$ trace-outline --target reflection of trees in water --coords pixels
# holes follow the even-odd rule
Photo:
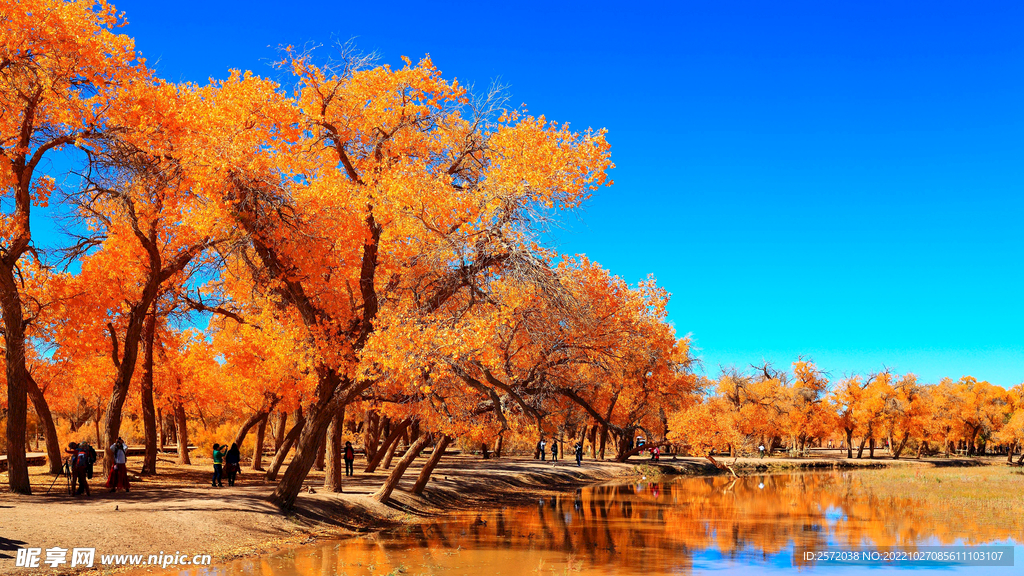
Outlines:
[[[653,573],[666,569],[689,570],[695,552],[711,548],[728,557],[757,558],[786,551],[792,545],[821,549],[855,545],[905,546],[924,541],[947,544],[959,539],[975,542],[1021,538],[1023,521],[1008,513],[1006,518],[979,520],[971,510],[928,510],[905,495],[873,492],[862,487],[855,473],[838,472],[745,477],[734,480],[723,477],[694,478],[656,483],[598,486],[538,500],[537,505],[484,512],[401,529],[377,536],[321,547],[323,557],[312,551],[297,554],[294,560],[295,571],[305,576],[360,572],[351,567],[367,567],[433,566],[455,562],[462,550],[518,550],[558,552],[593,565],[648,566]],[[267,576],[281,572],[263,564],[244,572]],[[507,562],[508,554],[490,556],[496,564]]]
[[[687,565],[694,550],[713,548],[727,556],[737,554],[778,554],[793,545],[824,549],[829,545],[907,545],[933,538],[940,543],[952,543],[958,538],[971,542],[1020,537],[1020,524],[980,526],[968,510],[954,523],[936,524],[930,513],[904,495],[874,493],[861,489],[854,473],[829,473],[753,476],[734,480],[723,477],[694,478],[665,482],[599,486],[538,500],[538,505],[479,514],[478,519],[458,518],[433,524],[417,538],[420,547],[470,547],[531,548],[571,553],[597,564],[608,563],[659,566]],[[398,532],[393,544],[408,545],[408,535]]]

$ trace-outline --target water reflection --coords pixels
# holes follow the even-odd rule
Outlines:
[[[260,559],[242,559],[212,572],[272,576],[355,574],[476,574],[572,573],[589,574],[668,574],[730,570],[808,567],[791,553],[794,546],[818,549],[860,545],[899,546],[1024,541],[1021,520],[981,519],[970,510],[941,510],[942,522],[937,522],[936,510],[926,509],[909,496],[875,493],[862,488],[854,472],[757,476],[734,479],[715,477],[598,486],[540,499],[534,505],[454,516],[427,524],[410,526],[369,537],[304,547]]]

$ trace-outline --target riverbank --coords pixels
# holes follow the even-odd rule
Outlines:
[[[161,553],[210,554],[216,562],[237,556],[258,553],[323,538],[338,538],[421,521],[460,509],[487,509],[529,502],[546,493],[561,492],[591,484],[657,474],[708,475],[722,472],[703,459],[664,459],[657,465],[637,458],[627,463],[586,461],[578,469],[571,460],[554,463],[522,458],[487,460],[461,454],[442,459],[422,498],[397,489],[388,505],[380,504],[370,497],[386,476],[387,471],[356,475],[346,481],[343,494],[326,493],[321,489],[323,472],[312,472],[305,485],[314,491],[301,493],[294,510],[285,515],[265,500],[275,485],[263,481],[260,473],[243,473],[235,487],[215,488],[209,486],[209,464],[202,461],[192,466],[178,466],[162,455],[159,464],[160,476],[136,480],[130,493],[106,493],[98,477],[92,483],[92,497],[68,498],[57,485],[49,496],[43,494],[53,477],[45,474],[45,467],[32,467],[35,495],[23,497],[0,492],[0,507],[4,508],[0,522],[0,573],[27,573],[13,564],[17,548],[96,548],[96,554],[157,554]],[[849,460],[815,456],[807,458],[726,459],[740,474],[790,471],[801,468],[966,465],[999,463],[999,459]],[[46,568],[31,573],[67,573],[68,568]],[[411,469],[401,487],[409,487],[416,477]],[[138,469],[139,462],[129,459],[129,469]]]

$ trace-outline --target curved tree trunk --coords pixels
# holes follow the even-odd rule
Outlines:
[[[448,445],[452,442],[452,438],[445,433],[437,443],[428,461],[424,465],[412,490],[414,494],[421,495],[425,488],[433,471],[441,460]],[[499,436],[499,449],[500,447],[500,434]]]
[[[401,478],[416,457],[420,454],[427,444],[429,434],[423,434],[406,452],[402,458],[380,488],[373,494],[373,498],[382,503],[387,503],[393,490],[396,488]]]
[[[299,439],[307,420],[303,417],[301,406],[296,409],[295,419],[295,423],[290,431],[285,435],[281,449],[276,452],[266,473],[265,477],[267,481],[274,481],[286,457],[292,446]]]
[[[257,434],[251,466],[251,470],[256,471],[263,471],[262,461],[267,424],[271,414],[267,412],[257,425]]]
[[[48,465],[50,474],[58,474],[62,472],[63,457],[52,414],[45,399],[44,394],[35,381],[31,374],[27,372],[27,395],[31,400],[36,413],[43,423]]]
[[[14,274],[17,259],[20,255],[13,255],[14,261],[8,262],[9,257],[4,258],[0,270],[0,304],[3,314],[7,387],[7,427],[6,431],[8,464],[8,477],[10,490],[15,493],[31,494],[30,478],[28,473],[26,451],[26,437],[28,393],[28,371],[26,366],[24,321],[21,300]]]
[[[390,469],[391,464],[394,455],[401,442],[404,433],[391,444],[388,448],[385,456],[382,462],[382,465],[385,470]]]
[[[236,434],[233,443],[240,448],[244,442],[245,438],[252,427],[263,423],[264,427],[269,414],[272,413],[280,398],[276,396],[269,399],[269,404],[262,408],[245,421],[242,426]]]
[[[363,436],[364,451],[368,462],[375,457],[380,433],[380,419],[378,414],[370,408],[366,412]]]
[[[368,463],[364,470],[365,473],[373,473],[393,444],[397,444],[397,440],[405,430],[412,422],[411,418],[407,418],[398,425],[393,427],[391,432],[380,447],[375,450],[375,454],[371,459],[368,455]]]
[[[333,417],[328,427],[326,442],[324,489],[329,492],[343,492],[343,463],[344,451],[343,438],[345,407],[343,406]]]
[[[182,403],[178,402],[175,407],[175,424],[178,452],[177,463],[183,465],[191,465],[188,444],[188,435],[186,414]]]
[[[144,428],[145,454],[141,474],[146,475],[156,475],[157,445],[156,413],[154,401],[154,358],[156,301],[154,300],[150,314],[146,316],[143,334],[143,371],[140,383],[141,400]]]

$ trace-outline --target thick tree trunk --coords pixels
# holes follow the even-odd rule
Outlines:
[[[373,473],[382,460],[385,458],[387,452],[393,445],[397,447],[397,440],[413,421],[409,418],[405,418],[401,423],[394,427],[382,445],[375,451],[375,455],[371,458],[368,457],[368,462],[364,471],[366,473]]]
[[[293,444],[297,442],[301,435],[307,423],[302,413],[301,405],[296,409],[295,418],[295,423],[289,432],[285,436],[282,446],[275,454],[265,476],[267,481],[274,481],[285,459]]]
[[[255,445],[251,467],[251,471],[263,471],[262,460],[267,426],[271,413],[266,413],[257,425],[257,432]]]
[[[1010,464],[1012,463],[1016,443],[1014,442],[1009,445],[1007,463]]]
[[[847,458],[852,460],[852,447],[853,429],[846,429],[846,436]]]
[[[494,458],[501,458],[502,454],[503,446],[503,437],[504,431],[499,432],[495,445],[495,453]]]
[[[324,489],[329,492],[343,492],[343,463],[344,451],[343,438],[345,407],[343,406],[333,417],[328,427],[326,445]]]
[[[156,304],[155,299],[150,312],[146,317],[143,332],[143,371],[140,383],[141,400],[144,429],[145,456],[141,471],[143,475],[156,475],[157,446],[156,413],[154,399],[154,351],[156,324],[155,320]]]
[[[412,493],[419,495],[423,493],[431,475],[443,456],[446,449],[453,439],[445,433],[435,446],[433,452],[426,464],[422,468],[417,480],[412,489]],[[500,434],[499,436],[499,447],[500,445]]]
[[[320,442],[317,450],[317,454],[315,462],[314,467],[317,471],[323,471],[325,466],[326,452],[326,431],[325,436]]]
[[[26,367],[24,321],[21,300],[14,274],[14,269],[20,254],[4,257],[0,267],[0,305],[3,315],[7,387],[7,426],[6,430],[9,486],[12,493],[31,494],[31,489],[26,456],[26,435],[28,392],[28,372]],[[13,261],[8,261],[13,256]]]
[[[863,437],[859,445],[857,454],[857,458],[861,460],[863,453],[864,449],[867,443],[867,437]]]
[[[596,438],[598,431],[598,425],[593,425],[595,426],[590,427],[589,438],[588,438],[590,446],[592,459],[597,459],[597,453]]]
[[[608,430],[606,424],[602,424],[600,431],[600,438],[599,459],[604,461],[605,457],[605,453],[606,445],[608,438]]]
[[[27,384],[27,395],[31,400],[36,413],[43,425],[44,431],[48,465],[50,474],[58,474],[62,471],[63,457],[52,414],[45,399],[44,394],[32,377],[28,372]]]
[[[287,411],[281,410],[278,415],[277,421],[274,428],[274,450],[275,454],[280,451],[286,434],[287,416],[288,418]]]
[[[874,459],[875,455],[874,456],[875,448],[875,439],[872,437],[869,441],[869,457],[870,459]]]
[[[188,444],[188,435],[186,414],[183,404],[179,402],[176,404],[174,413],[175,419],[175,426],[178,450],[177,463],[183,465],[191,465]]]
[[[420,454],[427,444],[428,434],[423,434],[406,452],[399,462],[380,488],[373,494],[373,498],[382,503],[387,503],[393,491],[397,486],[401,478],[416,457]]]
[[[293,429],[299,432],[295,441],[296,447],[295,453],[289,466],[269,500],[283,510],[287,510],[291,508],[315,460],[319,444],[323,439],[336,410],[331,410],[331,403],[327,402],[325,406],[312,406],[309,417],[303,419],[301,426],[297,426]]]

